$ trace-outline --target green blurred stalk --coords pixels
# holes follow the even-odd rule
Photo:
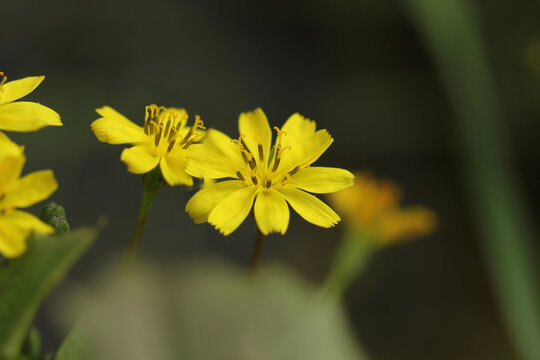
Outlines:
[[[375,242],[370,236],[361,233],[349,227],[344,234],[340,244],[336,250],[333,259],[329,273],[322,288],[323,294],[337,300],[341,299],[349,286],[362,272],[375,251]]]
[[[528,210],[524,202],[509,155],[509,148],[503,135],[501,117],[494,85],[483,46],[480,30],[470,0],[407,0],[408,4],[424,39],[431,51],[455,113],[464,166],[468,177],[469,187],[483,241],[481,245],[498,299],[498,304],[509,333],[521,358],[529,360],[540,360],[540,304],[537,253],[533,241],[534,237]]]

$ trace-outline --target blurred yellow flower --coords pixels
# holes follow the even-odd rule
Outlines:
[[[33,232],[44,234],[54,233],[54,228],[48,225],[29,213],[17,210],[15,208],[27,207],[47,198],[57,189],[58,185],[51,170],[43,170],[34,172],[20,178],[25,161],[25,157],[23,151],[24,147],[19,146],[11,141],[4,134],[0,133],[0,251],[5,257],[10,258],[17,257],[26,251],[26,239]]]
[[[258,227],[263,234],[278,232],[283,234],[287,231],[290,215],[287,203],[307,221],[325,228],[333,226],[341,219],[333,210],[320,200],[306,191],[314,193],[330,193],[353,185],[354,177],[348,170],[325,167],[310,167],[331,144],[333,140],[326,130],[316,130],[316,123],[298,114],[294,114],[286,121],[281,130],[275,127],[277,134],[275,145],[271,146],[272,132],[264,112],[259,108],[252,112],[242,113],[239,118],[239,128],[240,136],[236,141],[221,132],[213,129],[208,131],[203,143],[193,146],[188,156],[187,172],[194,176],[207,179],[216,179],[229,178],[233,179],[206,185],[190,199],[186,206],[186,210],[196,223],[208,222],[225,235],[230,234],[242,223],[249,213],[254,203],[254,214]]]
[[[328,195],[333,206],[346,216],[353,228],[374,239],[378,244],[382,246],[408,239],[412,239],[430,234],[435,230],[438,221],[435,213],[430,209],[419,206],[410,206],[400,209],[401,192],[397,185],[389,181],[377,180],[367,173],[356,173],[355,185],[348,189]]]
[[[193,127],[186,126],[188,118],[187,112],[183,109],[173,108],[167,108],[155,105],[150,105],[145,107],[145,118],[143,127],[132,122],[112,108],[107,106],[96,110],[102,117],[92,123],[91,128],[99,141],[111,144],[123,144],[132,143],[133,147],[123,150],[121,160],[127,164],[128,171],[135,174],[142,174],[147,173],[153,169],[159,164],[163,176],[169,185],[193,185],[193,178],[185,172],[187,150],[193,142],[200,140],[204,135],[201,129],[204,129],[203,123],[197,115]]]
[[[7,78],[2,71],[0,74],[1,79],[0,84],[0,130],[23,132],[35,131],[46,126],[61,126],[62,124],[59,115],[51,109],[38,103],[23,101],[15,101],[30,93],[44,80],[45,76],[36,76],[28,77],[14,81],[6,82]]]

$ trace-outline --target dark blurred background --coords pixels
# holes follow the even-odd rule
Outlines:
[[[512,359],[517,357],[503,329],[481,253],[458,158],[455,119],[435,68],[408,11],[406,0],[322,1],[216,1],[60,1],[0,0],[0,69],[12,80],[31,75],[46,75],[46,79],[30,97],[60,112],[65,126],[26,134],[10,134],[15,141],[26,145],[27,161],[25,172],[52,167],[61,186],[51,199],[65,205],[71,227],[93,224],[103,214],[110,220],[100,239],[71,273],[68,284],[86,280],[111,256],[121,252],[132,232],[141,195],[140,177],[127,172],[119,157],[123,147],[99,143],[90,130],[90,123],[98,117],[94,109],[108,104],[134,121],[142,123],[145,104],[185,107],[190,115],[200,114],[207,126],[219,128],[231,135],[236,135],[238,113],[262,106],[272,125],[281,125],[291,113],[298,112],[317,121],[318,128],[327,128],[336,140],[318,164],[368,170],[399,182],[404,190],[406,204],[424,204],[440,214],[440,227],[433,236],[384,250],[375,257],[364,275],[353,284],[345,299],[353,330],[374,359]],[[540,104],[540,7],[536,0],[474,0],[505,120],[505,132],[513,148],[512,157],[535,220],[540,217],[540,159],[539,126]],[[255,223],[250,218],[233,234],[225,238],[208,225],[195,225],[183,209],[193,190],[166,188],[156,199],[143,244],[144,255],[167,263],[209,255],[220,255],[243,266],[248,263]],[[286,262],[315,283],[323,280],[342,228],[327,230],[312,226],[293,214],[286,236],[269,236],[264,257]],[[54,318],[48,308],[57,294],[47,301],[38,319],[43,329],[51,328]],[[45,330],[46,347],[55,348],[64,334]]]

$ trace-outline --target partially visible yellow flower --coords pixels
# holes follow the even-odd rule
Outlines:
[[[0,133],[0,253],[9,258],[15,258],[26,251],[26,239],[31,233],[50,234],[54,232],[54,228],[48,225],[29,213],[15,209],[27,207],[47,198],[56,190],[58,186],[53,174],[52,170],[42,170],[20,177],[25,161],[25,157],[23,151],[24,147],[19,146],[11,141],[4,134]]]
[[[62,124],[59,115],[51,109],[38,103],[23,101],[15,101],[30,93],[44,80],[45,76],[36,76],[28,77],[14,81],[6,82],[7,78],[2,71],[0,74],[1,79],[0,84],[0,130],[23,132],[35,131],[46,126],[61,126]]]
[[[111,144],[123,144],[132,143],[133,147],[123,150],[121,160],[127,164],[128,171],[135,174],[143,174],[149,172],[159,164],[163,176],[169,185],[182,185],[193,186],[193,178],[185,172],[187,150],[193,142],[200,140],[205,134],[200,130],[204,128],[203,123],[197,115],[193,128],[186,126],[188,118],[187,112],[183,109],[173,108],[167,108],[155,105],[150,105],[145,107],[145,118],[143,127],[132,122],[112,108],[107,106],[96,110],[102,117],[92,123],[91,127],[99,141]]]
[[[331,203],[346,216],[353,228],[367,235],[382,246],[427,235],[434,231],[438,222],[436,214],[430,209],[419,206],[410,206],[400,209],[401,191],[397,185],[389,181],[377,180],[367,173],[356,173],[355,186],[329,195]]]
[[[353,185],[354,177],[348,170],[326,167],[310,167],[331,144],[333,140],[326,130],[316,130],[316,123],[298,114],[294,114],[286,121],[281,130],[275,126],[277,137],[272,148],[272,131],[265,115],[259,107],[252,112],[242,113],[239,118],[239,127],[240,137],[235,141],[218,130],[209,130],[202,144],[195,145],[189,150],[187,170],[192,176],[217,179],[228,178],[233,179],[206,185],[190,199],[186,206],[186,210],[196,223],[208,222],[225,235],[230,234],[245,220],[253,205],[255,219],[262,234],[277,232],[283,234],[287,231],[290,215],[287,203],[307,221],[319,226],[328,228],[333,226],[341,219],[333,210],[316,197],[308,193],[330,193]]]

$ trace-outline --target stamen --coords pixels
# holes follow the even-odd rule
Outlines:
[[[157,147],[159,144],[163,130],[162,126],[158,124],[155,139],[155,146]]]
[[[5,73],[0,71],[0,75],[2,78],[1,83],[0,81],[0,86],[4,85],[4,84],[7,80],[7,76],[4,74]]]
[[[181,147],[184,149],[186,149],[192,144],[195,139],[196,138],[193,138],[191,139]]]
[[[265,185],[266,188],[270,188],[272,184],[272,183],[271,179],[267,179]]]
[[[194,124],[190,129],[184,138],[183,137],[182,143],[187,145],[184,145],[184,148],[187,148],[194,140],[195,142],[195,137],[198,133],[194,133],[199,129],[206,129],[202,120],[201,120],[199,115],[196,115]],[[191,136],[195,134],[195,136]]]
[[[262,143],[260,137],[257,135],[255,135],[254,140],[257,142],[258,146],[258,150],[259,158],[261,162],[264,160],[264,153]]]
[[[251,180],[252,180],[254,185],[257,185],[258,183],[257,177],[255,175],[251,175]]]
[[[169,153],[173,148],[176,142],[176,139],[174,138],[171,140],[169,140],[169,144],[167,149],[167,153]]]
[[[280,159],[281,145],[278,145],[276,149],[276,153],[274,163],[271,171],[274,172],[276,171],[279,165],[280,161]]]
[[[300,170],[300,166],[296,166],[294,169],[289,172],[290,176],[294,175],[296,173]]]
[[[245,181],[245,179],[241,172],[240,171],[236,171],[236,174],[239,179],[243,181]]]

